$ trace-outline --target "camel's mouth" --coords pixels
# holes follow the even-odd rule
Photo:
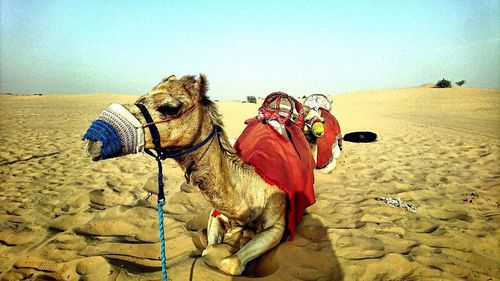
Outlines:
[[[82,141],[86,141],[84,149],[85,153],[95,161],[107,159],[137,153],[144,150],[144,131],[140,122],[123,106],[119,104],[112,104],[101,113],[97,119],[93,121],[88,129],[82,137]]]
[[[93,162],[94,161],[98,161],[101,160],[101,156],[100,153],[102,146],[102,142],[98,141],[92,141],[87,139],[87,140],[84,141],[84,152],[86,156],[91,158]]]

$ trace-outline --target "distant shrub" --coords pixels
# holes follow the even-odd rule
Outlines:
[[[443,79],[437,82],[435,86],[437,88],[451,88],[452,86],[451,81],[447,80],[443,78]]]
[[[247,97],[247,102],[250,103],[257,103],[256,97],[254,96],[247,96],[246,99]]]
[[[464,80],[460,80],[462,81],[455,82],[456,85],[460,87],[461,87],[467,82]]]

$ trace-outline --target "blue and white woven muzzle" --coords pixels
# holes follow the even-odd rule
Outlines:
[[[102,112],[96,120],[92,122],[90,127],[83,136],[81,140],[88,140],[101,143],[99,159],[106,159],[125,155],[129,154],[142,152],[144,149],[144,131],[141,124],[129,111],[119,104],[113,103]]]

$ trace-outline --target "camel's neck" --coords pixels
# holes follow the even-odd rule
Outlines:
[[[219,177],[219,172],[223,167],[223,156],[221,152],[218,148],[218,138],[217,133],[209,142],[193,152],[182,157],[176,158],[176,160],[181,167],[185,172],[186,179],[191,183],[198,186],[203,191],[212,184],[210,183]],[[202,129],[200,132],[199,137],[195,142],[195,144],[200,143],[209,136],[211,129]]]
[[[225,132],[217,132],[214,138],[196,151],[188,155],[175,159],[186,173],[186,178],[192,184],[198,187],[205,197],[211,204],[215,208],[227,215],[230,216],[232,212],[237,212],[242,204],[241,200],[243,197],[242,185],[234,181],[235,168],[231,161],[223,150],[220,143],[221,141],[220,137],[226,138],[218,135]],[[199,143],[209,135],[212,129],[212,123],[202,126],[199,137],[196,143]]]

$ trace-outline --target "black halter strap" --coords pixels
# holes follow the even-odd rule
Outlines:
[[[136,105],[140,110],[150,130],[152,136],[152,140],[155,147],[156,155],[150,149],[145,149],[145,152],[156,159],[158,166],[158,202],[165,202],[164,191],[163,174],[162,169],[162,165],[161,161],[170,158],[174,158],[182,156],[193,152],[197,150],[206,144],[213,139],[217,132],[217,127],[215,126],[213,127],[211,132],[205,139],[191,147],[181,151],[172,153],[168,153],[161,148],[161,144],[159,131],[145,105],[137,103]]]
[[[145,152],[156,159],[158,167],[158,214],[160,233],[160,252],[162,263],[163,280],[167,280],[165,248],[165,244],[163,224],[163,207],[166,201],[165,200],[163,176],[162,161],[168,158],[175,158],[195,151],[211,141],[217,133],[217,127],[213,126],[211,133],[203,140],[199,143],[182,151],[172,153],[168,153],[161,148],[161,143],[159,131],[156,125],[156,123],[168,122],[181,116],[176,116],[155,122],[152,118],[145,105],[138,103],[136,105],[145,119],[146,123],[142,128],[149,127],[156,153],[155,155],[150,149],[145,149]],[[185,114],[193,110],[194,106],[183,113]]]
[[[161,149],[161,144],[159,131],[158,129],[154,123],[154,121],[151,116],[146,107],[144,104],[137,103],[136,105],[145,119],[147,124],[151,124],[148,126],[152,137],[152,141],[155,147],[155,149],[159,151],[160,147]]]

